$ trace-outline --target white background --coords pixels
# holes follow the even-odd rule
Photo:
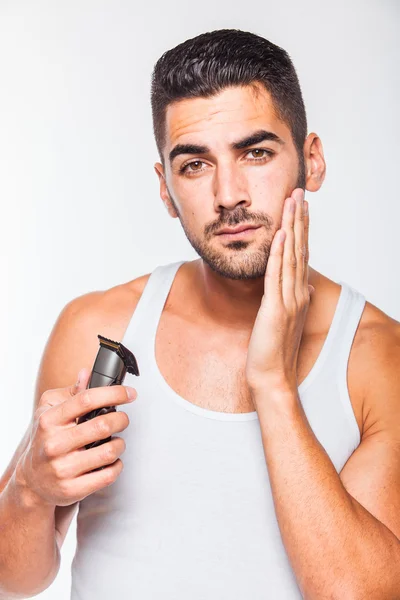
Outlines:
[[[30,421],[36,376],[45,343],[59,313],[68,301],[92,290],[103,290],[153,270],[159,264],[197,258],[177,220],[170,219],[159,197],[158,179],[152,167],[158,158],[152,132],[150,101],[150,77],[154,63],[165,50],[206,30],[234,27],[259,34],[288,50],[298,74],[306,106],[309,132],[315,131],[322,139],[327,168],[326,179],[319,193],[305,193],[310,203],[310,265],[330,278],[346,281],[393,318],[400,319],[399,250],[400,195],[398,190],[400,122],[398,111],[400,87],[400,4],[393,0],[336,2],[255,0],[248,3],[220,1],[139,3],[124,1],[0,1],[0,189],[2,225],[0,238],[2,286],[1,305],[0,474],[4,471]],[[54,583],[39,598],[68,600],[70,591],[70,566],[75,549],[75,518],[62,549],[62,566]]]

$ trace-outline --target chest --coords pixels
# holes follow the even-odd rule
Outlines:
[[[188,324],[167,311],[163,311],[157,331],[155,345],[155,357],[159,371],[169,386],[175,392],[188,401],[206,409],[232,413],[251,412],[255,410],[245,379],[245,367],[249,336],[219,334],[214,331]],[[303,337],[300,347],[297,365],[297,378],[299,386],[312,370],[325,341],[326,335]],[[356,372],[357,353],[353,346],[349,359],[347,384],[353,409],[361,433],[362,430],[362,405],[356,379],[352,374]]]

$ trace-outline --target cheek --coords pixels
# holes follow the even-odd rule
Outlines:
[[[264,211],[270,215],[275,221],[275,217],[280,216],[281,211],[287,189],[287,181],[282,179],[282,178],[279,174],[270,172],[253,178],[248,189],[253,209]]]
[[[248,184],[257,188],[270,189],[276,193],[277,191],[285,189],[292,178],[289,170],[286,164],[282,161],[270,164],[265,167],[253,168],[248,174]]]
[[[195,201],[200,198],[204,198],[205,194],[210,197],[212,186],[212,177],[202,176],[197,177],[193,176],[193,179],[188,178],[180,180],[176,185],[176,189],[179,196],[184,199],[192,199]]]

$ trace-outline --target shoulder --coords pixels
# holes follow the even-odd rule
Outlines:
[[[127,282],[121,283],[106,290],[91,292],[75,298],[68,303],[64,310],[75,319],[75,323],[80,323],[85,331],[90,331],[94,328],[102,328],[103,336],[118,339],[122,338],[129,321],[133,314],[149,278],[152,273],[147,273]]]
[[[135,308],[143,292],[151,273],[147,273],[127,282],[122,283],[107,290],[102,293],[101,304],[101,309],[107,313],[111,310],[113,314],[119,313],[123,314],[127,310],[128,312]]]
[[[400,322],[391,317],[367,300],[355,338],[353,366],[355,365],[358,386],[363,399],[363,438],[385,431],[389,434],[395,431],[397,435],[400,430]]]
[[[378,432],[386,432],[389,436],[393,431],[398,437],[400,428],[400,323],[370,302],[366,301],[352,344],[347,372],[349,393],[363,439]],[[340,295],[340,285],[315,271],[313,275],[319,295],[315,302],[315,312],[317,316],[312,327],[316,328],[316,323],[323,324],[318,327],[326,332],[330,324]]]
[[[73,299],[64,307],[52,332],[48,345],[48,350],[54,349],[54,356],[59,356],[62,349],[69,370],[75,371],[81,367],[91,368],[98,351],[99,345],[98,334],[116,341],[122,340],[150,275],[149,273],[126,283],[120,284],[106,290],[89,292]],[[65,377],[66,382],[70,380],[71,376],[69,372]]]

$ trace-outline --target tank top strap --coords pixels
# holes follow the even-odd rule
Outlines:
[[[352,442],[353,451],[361,441],[360,430],[355,415],[353,403],[349,393],[347,373],[350,354],[353,343],[363,312],[366,303],[366,299],[364,295],[345,282],[339,281],[342,284],[345,295],[342,308],[338,334],[333,342],[334,348],[332,349],[335,357],[332,362],[333,374],[339,392],[339,396],[349,424],[352,430],[354,436]]]
[[[171,263],[157,266],[151,273],[131,318],[124,336],[124,340],[129,341],[132,347],[139,343],[142,345],[146,345],[146,340],[151,341],[155,336],[159,320],[175,276],[178,269],[185,261],[179,261]]]
[[[345,282],[339,281],[338,283],[342,284],[345,292],[345,296],[342,308],[342,312],[340,326],[340,334],[336,337],[335,342],[337,345],[336,349],[337,357],[338,374],[341,378],[344,374],[346,378],[348,362],[352,346],[357,329],[366,303],[366,299],[364,295]]]

